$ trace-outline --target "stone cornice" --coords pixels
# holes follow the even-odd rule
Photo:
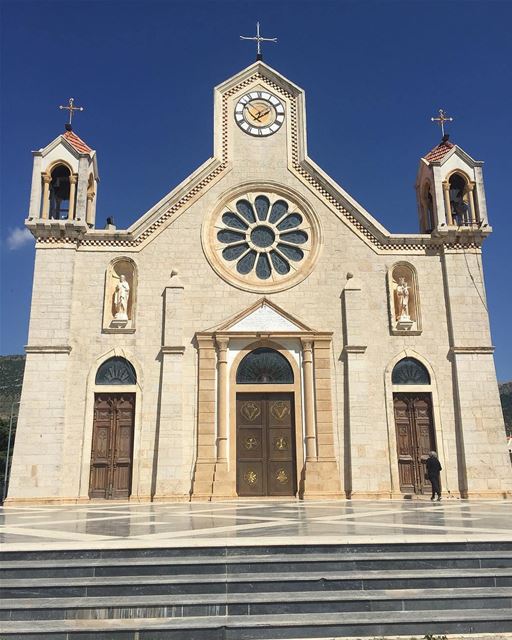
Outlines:
[[[69,354],[73,348],[69,345],[25,345],[25,352],[28,354],[33,354],[37,353],[44,354],[58,354],[60,353]]]
[[[343,353],[348,354],[363,354],[367,351],[367,346],[365,345],[345,345],[343,348]]]
[[[454,346],[450,348],[450,354],[493,354],[495,350],[495,346],[470,346],[462,347]]]
[[[185,352],[186,347],[184,346],[172,345],[166,345],[161,347],[161,353],[164,354],[176,354],[183,355]]]

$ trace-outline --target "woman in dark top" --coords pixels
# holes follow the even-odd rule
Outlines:
[[[432,493],[431,500],[435,499],[436,493],[438,497],[437,500],[440,501],[441,499],[441,491],[440,472],[442,468],[440,463],[436,452],[432,451],[429,453],[429,457],[426,463],[426,473],[427,477],[431,483],[432,487]]]

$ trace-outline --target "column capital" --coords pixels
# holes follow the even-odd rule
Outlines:
[[[70,183],[72,184],[76,184],[78,180],[78,175],[76,174],[72,174],[69,178]]]
[[[213,350],[214,348],[213,337],[211,336],[196,336],[197,343],[199,350],[204,351],[209,350]]]
[[[229,337],[227,336],[215,336],[215,341],[219,351],[226,351],[229,343]]]
[[[443,181],[442,184],[443,190],[448,191],[449,191],[450,187],[449,182],[447,181]]]
[[[301,339],[302,347],[304,352],[309,351],[307,352],[311,352],[313,347],[313,337],[311,336],[302,336]]]
[[[51,175],[50,175],[46,173],[42,173],[42,178],[45,184],[49,184],[50,183],[52,179]]]
[[[466,186],[467,191],[473,191],[475,187],[475,183],[471,182],[469,182]]]

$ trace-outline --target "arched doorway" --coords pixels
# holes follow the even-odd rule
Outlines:
[[[89,498],[124,499],[130,497],[132,480],[135,403],[135,393],[130,391],[137,382],[135,368],[123,357],[112,357],[105,361],[98,369],[95,380],[96,386],[104,386],[110,390],[105,393],[95,393],[94,402],[94,416],[92,440],[89,493]],[[119,392],[110,392],[113,385],[119,386]],[[123,387],[129,391],[123,391]]]
[[[400,492],[407,494],[417,494],[430,493],[430,483],[425,477],[425,465],[429,452],[436,449],[436,441],[432,405],[432,397],[429,388],[431,384],[430,376],[423,364],[414,358],[406,357],[399,361],[392,370],[393,404],[397,445]]]
[[[294,376],[292,368],[287,359],[276,350],[268,347],[260,347],[250,352],[241,360],[236,372],[236,443],[237,495],[242,496],[294,496],[297,490],[296,469],[295,425],[294,392],[289,390],[294,386]],[[243,391],[246,384],[247,392]]]

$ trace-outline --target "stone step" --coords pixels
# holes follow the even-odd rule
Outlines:
[[[177,558],[170,557],[106,558],[80,558],[33,560],[5,560],[0,567],[0,578],[27,577],[53,577],[161,574],[193,573],[258,572],[267,570],[267,565],[272,565],[272,569],[278,572],[317,571],[326,569],[331,570],[382,570],[411,567],[420,570],[443,568],[500,568],[512,567],[512,551],[481,552],[477,555],[473,552],[447,552],[441,556],[437,553],[423,554],[346,554],[340,557],[335,557],[331,554],[285,554],[270,556],[258,555],[206,557],[188,556]]]
[[[243,593],[188,595],[89,597],[74,598],[4,599],[0,602],[0,620],[94,619],[180,617],[242,615],[274,615],[278,614],[393,611],[459,609],[501,609],[512,608],[512,587],[495,589],[475,588],[455,590],[448,588],[426,590],[422,589],[355,591],[321,591],[278,593]]]
[[[245,592],[287,592],[339,590],[406,589],[412,588],[435,589],[447,587],[459,589],[473,587],[512,587],[512,568],[475,569],[436,570],[434,574],[427,572],[418,574],[417,570],[369,571],[333,571],[311,572],[300,574],[271,572],[220,574],[155,575],[107,576],[16,579],[3,579],[0,584],[0,598],[29,597],[67,597],[140,595]]]
[[[254,556],[270,558],[283,555],[297,555],[304,556],[319,554],[340,557],[347,555],[359,556],[366,554],[379,556],[389,554],[394,557],[400,554],[410,555],[431,556],[435,554],[440,557],[447,553],[458,552],[467,552],[478,555],[489,553],[512,552],[512,541],[474,542],[465,541],[457,542],[445,542],[441,540],[435,544],[430,542],[339,544],[327,543],[323,544],[251,546],[222,546],[131,548],[56,550],[43,551],[45,560],[60,559],[98,559],[103,560],[119,558],[124,560],[140,558],[146,560],[155,557],[170,557],[178,560],[183,557],[199,558],[203,559]],[[0,551],[0,564],[11,560],[32,561],[40,561],[41,551]]]
[[[99,620],[17,621],[3,621],[2,626],[2,639],[31,640],[69,640],[75,637],[82,640],[271,640],[301,638],[320,638],[340,636],[355,637],[359,636],[414,635],[485,632],[490,634],[508,631],[512,628],[512,608],[505,609],[469,610],[458,609],[435,611],[399,611],[372,612],[367,617],[358,613],[337,613],[248,616],[207,616],[193,617]]]

